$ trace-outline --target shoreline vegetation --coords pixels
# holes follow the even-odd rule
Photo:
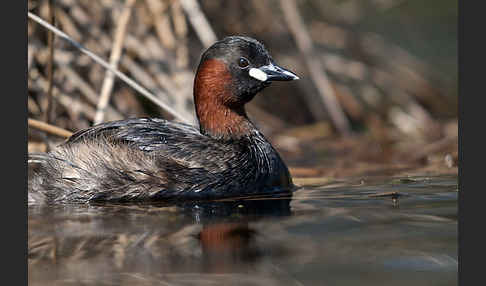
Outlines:
[[[283,156],[294,177],[325,177],[336,178],[354,176],[432,174],[458,174],[457,70],[442,70],[426,57],[415,56],[386,36],[360,28],[372,17],[389,18],[400,10],[405,12],[395,17],[404,23],[404,29],[410,29],[407,21],[426,12],[411,13],[414,1],[346,1],[347,6],[338,1],[307,1],[303,3],[294,0],[242,1],[149,0],[145,1],[29,0],[28,39],[28,152],[46,152],[61,142],[71,133],[97,123],[132,117],[151,116],[195,123],[192,95],[192,81],[200,53],[217,39],[232,34],[249,35],[262,41],[281,64],[290,67],[302,78],[292,88],[277,84],[246,106],[250,117]],[[38,22],[31,15],[35,16],[59,29],[69,40]],[[423,33],[405,35],[419,43]],[[105,66],[93,59],[92,54],[104,61]],[[437,24],[432,19],[427,30]],[[445,58],[445,63],[455,59]]]

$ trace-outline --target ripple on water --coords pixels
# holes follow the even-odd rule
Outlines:
[[[457,177],[450,176],[435,177],[381,178],[360,178],[343,181],[310,180],[290,198],[262,198],[177,204],[81,205],[29,206],[28,252],[29,282],[38,285],[67,284],[100,285],[187,285],[193,283],[219,285],[356,285],[428,285],[432,284],[457,285]]]

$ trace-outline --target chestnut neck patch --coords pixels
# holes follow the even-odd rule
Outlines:
[[[229,139],[240,138],[250,133],[253,126],[249,120],[244,109],[244,104],[232,93],[233,77],[223,61],[216,59],[207,59],[200,64],[195,78],[194,87],[194,100],[196,108],[196,113],[199,121],[201,133],[212,137]]]

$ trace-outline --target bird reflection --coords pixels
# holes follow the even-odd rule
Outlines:
[[[290,215],[290,199],[281,198],[277,199],[266,199],[238,201],[232,201],[204,204],[199,204],[188,208],[198,222],[202,222],[203,227],[197,236],[202,252],[202,258],[205,272],[216,273],[232,272],[243,267],[248,266],[262,258],[266,252],[258,242],[259,231],[254,228],[251,223],[263,218],[286,216]]]
[[[274,197],[206,202],[186,202],[177,204],[101,205],[92,205],[88,207],[75,207],[69,206],[53,208],[46,207],[36,208],[29,207],[29,230],[28,249],[29,274],[33,277],[50,275],[54,277],[80,275],[77,266],[82,266],[84,273],[90,273],[96,276],[101,271],[113,273],[173,273],[177,272],[220,273],[233,273],[245,271],[266,256],[280,256],[286,253],[286,246],[267,240],[264,231],[258,224],[270,220],[291,215],[290,197]],[[47,271],[39,270],[50,263],[54,265]]]

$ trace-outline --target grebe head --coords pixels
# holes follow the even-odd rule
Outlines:
[[[263,45],[255,39],[239,36],[230,36],[214,44],[203,53],[196,75],[194,85],[194,100],[202,134],[216,137],[233,138],[242,136],[249,132],[248,120],[243,106],[248,102],[260,91],[269,85],[273,81],[287,81],[299,79],[295,74],[277,65]]]

